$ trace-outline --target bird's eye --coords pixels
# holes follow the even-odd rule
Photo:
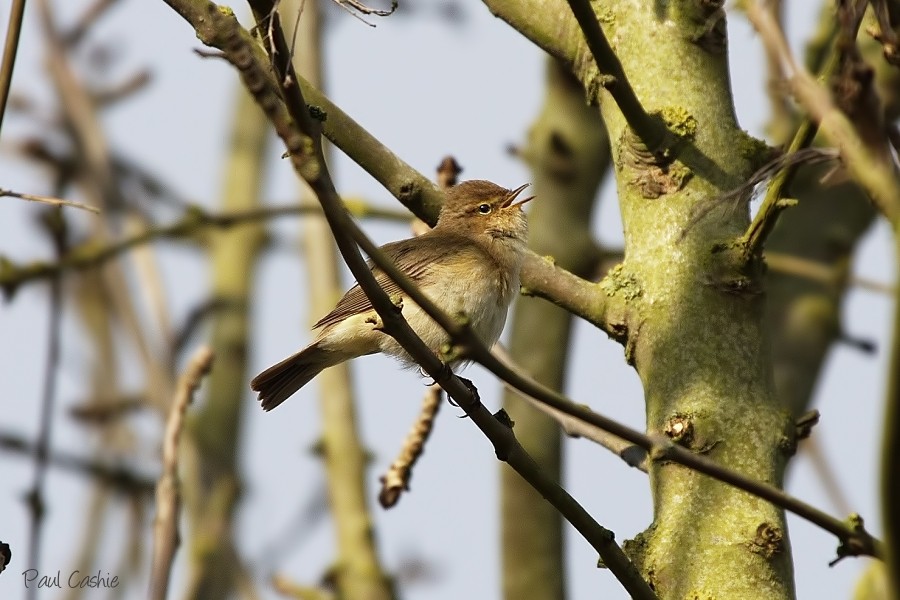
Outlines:
[[[490,205],[485,203],[478,205],[478,210],[481,214],[485,214],[485,215],[490,213],[492,209]]]

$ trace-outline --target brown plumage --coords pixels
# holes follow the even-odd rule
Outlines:
[[[526,185],[511,191],[486,181],[465,181],[448,190],[444,207],[434,229],[418,237],[390,243],[381,247],[382,252],[416,283],[425,294],[448,313],[466,313],[478,337],[489,347],[500,337],[510,302],[517,292],[528,223],[520,207],[531,198],[512,204]],[[363,355],[383,352],[397,357],[406,364],[415,363],[393,338],[375,329],[371,321],[376,314],[361,287],[354,285],[339,301],[333,310],[313,326],[320,332],[309,346],[265,370],[251,381],[251,389],[258,391],[263,410],[274,409],[326,368]],[[402,299],[402,313],[413,329],[437,355],[448,340],[445,332],[413,302],[379,269],[370,265],[377,282],[388,295]]]

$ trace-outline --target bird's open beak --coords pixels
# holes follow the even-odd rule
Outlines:
[[[530,185],[528,182],[511,191],[506,201],[502,204],[501,208],[506,208],[514,206],[519,207],[535,198],[535,196],[531,196],[512,204],[517,197],[524,189]]]

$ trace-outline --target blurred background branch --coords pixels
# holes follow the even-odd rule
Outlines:
[[[328,577],[338,598],[349,600],[389,600],[395,597],[391,579],[382,565],[369,504],[372,496],[366,482],[366,470],[369,465],[369,458],[358,423],[351,368],[346,362],[322,372],[317,379],[321,424],[320,454],[326,470],[330,513],[334,524],[337,549]],[[330,227],[324,217],[310,216],[302,221],[300,231],[309,295],[309,319],[301,322],[312,324],[329,312],[345,287],[341,277],[341,262]],[[295,52],[293,61],[296,71],[318,88],[324,89],[324,25],[319,4],[315,1],[284,0],[278,7]],[[320,208],[315,196],[304,182],[299,182],[300,206]],[[324,150],[326,161],[331,150],[325,146]]]

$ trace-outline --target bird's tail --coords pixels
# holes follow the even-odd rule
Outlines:
[[[252,380],[250,384],[251,389],[259,392],[259,400],[263,409],[268,412],[278,406],[311,380],[324,369],[346,360],[346,356],[342,353],[321,348],[316,342],[263,371]]]

